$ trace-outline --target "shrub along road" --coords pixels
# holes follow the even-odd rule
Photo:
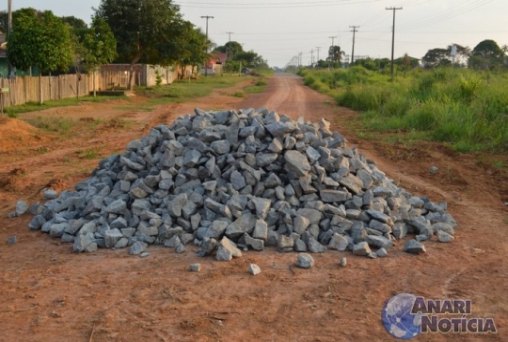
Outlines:
[[[234,96],[245,84],[217,90],[210,95],[184,103],[155,106],[136,109],[136,99],[53,109],[31,115],[72,121],[73,126],[62,133],[60,123],[56,125],[57,134],[43,130],[29,131],[39,137],[39,141],[0,154],[0,264],[2,268],[0,275],[2,339],[15,340],[22,336],[29,340],[91,340],[95,341],[144,339],[151,340],[303,340],[391,340],[380,322],[382,305],[395,293],[408,292],[431,298],[467,298],[472,300],[474,313],[479,316],[494,317],[500,333],[490,339],[500,341],[507,333],[508,304],[505,293],[508,272],[505,260],[506,252],[507,211],[498,189],[506,188],[506,179],[498,179],[478,165],[474,157],[459,155],[439,145],[430,143],[409,147],[359,139],[349,124],[357,116],[355,112],[335,106],[332,99],[303,86],[300,79],[290,75],[279,75],[270,79],[266,91],[242,99]],[[315,256],[316,266],[309,270],[294,269],[295,253],[282,254],[273,250],[246,253],[244,257],[228,263],[220,263],[211,258],[200,259],[190,250],[182,255],[175,254],[167,249],[152,247],[148,258],[129,257],[126,250],[103,250],[87,255],[72,254],[70,246],[39,232],[29,232],[26,227],[29,217],[5,219],[17,199],[24,197],[34,201],[42,199],[39,190],[49,184],[61,189],[70,187],[88,175],[102,157],[123,150],[128,142],[145,134],[156,124],[170,122],[179,115],[191,112],[194,106],[209,110],[224,108],[267,107],[297,118],[303,115],[306,120],[318,120],[323,116],[391,177],[413,193],[429,195],[433,200],[446,200],[459,225],[454,243],[446,246],[437,242],[427,242],[428,254],[413,256],[403,252],[399,243],[384,260],[373,260],[332,251]],[[477,336],[431,335],[432,340],[475,340]],[[249,262],[261,266],[262,273],[254,278],[247,273]],[[186,266],[197,261],[203,265],[201,273],[189,273]],[[4,242],[11,235],[17,235],[18,243],[9,247]],[[348,257],[348,267],[340,268],[337,261],[344,255]],[[437,174],[428,173],[430,166],[438,166]],[[18,126],[16,132],[30,129]]]

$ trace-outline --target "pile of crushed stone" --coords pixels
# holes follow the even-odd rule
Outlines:
[[[187,244],[196,244],[200,256],[214,255],[218,260],[230,260],[248,249],[259,251],[270,245],[284,252],[293,251],[318,253],[330,248],[341,251],[350,250],[355,254],[373,258],[386,256],[394,241],[412,234],[415,238],[405,241],[404,250],[411,253],[425,252],[423,241],[433,239],[443,242],[452,241],[456,223],[447,210],[446,203],[433,203],[428,198],[415,196],[400,188],[371,162],[353,148],[348,147],[343,136],[330,130],[329,123],[322,119],[319,123],[297,122],[266,109],[211,112],[196,109],[195,114],[181,117],[170,126],[162,125],[153,128],[149,135],[129,143],[125,152],[102,160],[90,178],[76,185],[75,191],[66,191],[34,209],[35,215],[29,225],[30,229],[43,231],[72,244],[75,252],[92,252],[100,248],[129,248],[130,254],[140,254],[150,244],[159,244],[184,253]]]

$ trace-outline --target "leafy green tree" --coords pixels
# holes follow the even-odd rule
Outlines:
[[[335,45],[329,47],[329,54],[328,59],[333,63],[339,63],[339,66],[342,58],[345,54],[340,47],[340,46]]]
[[[204,63],[208,56],[206,52],[206,47],[207,43],[206,36],[189,21],[181,21],[174,47],[176,51],[177,57],[176,63],[182,66],[186,66],[188,65],[192,66],[194,73],[194,68]],[[178,78],[183,78],[185,74],[181,73]]]
[[[116,49],[116,40],[111,29],[105,20],[102,18],[95,16],[93,19],[90,29],[88,29],[84,35],[82,43],[83,51],[82,60],[89,70],[93,70],[94,84],[95,84],[95,76],[97,67],[103,64],[110,63],[115,59],[117,54]],[[94,87],[94,96],[96,96],[95,86]]]
[[[404,56],[394,60],[395,65],[397,65],[398,69],[402,70],[403,71],[407,71],[418,67],[419,65],[419,59],[414,57],[412,57],[407,54],[404,55]]]
[[[214,51],[218,52],[227,53],[228,59],[226,63],[226,70],[231,71],[236,71],[240,68],[240,64],[243,67],[255,69],[258,68],[264,68],[268,66],[265,60],[260,55],[253,51],[244,51],[242,45],[235,41],[231,41],[222,46],[217,47]]]
[[[178,7],[170,0],[152,0],[148,1],[130,0],[102,0],[96,14],[107,22],[111,28],[117,41],[118,61],[131,64],[131,70],[129,83],[131,88],[133,87],[133,68],[136,63],[147,63],[168,65],[178,59],[174,46],[174,42],[181,18]]]
[[[422,59],[423,64],[425,68],[432,68],[440,66],[444,66],[451,65],[450,55],[448,49],[439,48],[429,49]]]
[[[491,69],[497,67],[503,66],[505,57],[505,54],[495,41],[487,39],[479,43],[473,50],[471,56],[469,60],[469,66],[473,68],[482,69]]]
[[[458,66],[468,65],[467,64],[467,62],[471,54],[471,51],[469,47],[465,47],[458,44],[452,44],[447,47],[448,54],[450,59],[451,60],[453,65]]]
[[[60,70],[65,72],[72,63],[73,48],[70,31],[67,25],[60,19],[53,15],[51,11],[38,12],[33,9],[21,9],[13,14],[13,30],[8,39],[8,57],[12,65],[23,70],[27,70],[32,67],[36,67],[44,73],[49,73]]]
[[[63,16],[65,17],[61,17],[62,21],[66,23],[71,28],[71,32],[81,39],[82,39],[83,35],[87,32],[88,28],[87,24],[81,19],[73,16]]]

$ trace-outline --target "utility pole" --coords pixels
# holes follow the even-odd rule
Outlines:
[[[12,0],[8,0],[8,14],[7,41],[12,31]],[[8,73],[7,77],[10,78],[11,76],[12,70],[12,66],[9,60],[8,63]]]
[[[231,37],[234,32],[226,32],[228,35],[228,42],[231,42]]]
[[[302,57],[303,53],[301,51],[298,55],[298,66],[301,67],[302,65]]]
[[[354,58],[355,44],[355,40],[356,32],[358,32],[358,30],[359,26],[350,26],[351,30],[352,28],[351,32],[353,32],[352,48],[351,65],[354,63]]]
[[[207,16],[201,16],[201,18],[206,19],[206,54],[208,55],[208,26],[209,19],[215,19],[213,18],[215,17],[206,15]],[[205,70],[205,77],[209,76],[208,75],[208,56],[207,56],[206,55]]]
[[[389,10],[393,12],[393,19],[392,34],[392,38],[391,57],[391,77],[392,83],[394,80],[394,49],[395,29],[395,20],[396,12],[397,10],[401,10],[404,8],[400,7],[387,7],[386,10]]]
[[[317,53],[317,63],[319,63],[320,57],[319,59],[320,47],[316,47]]]
[[[314,63],[314,51],[312,48],[310,51],[310,62],[311,60],[310,66],[312,67]]]

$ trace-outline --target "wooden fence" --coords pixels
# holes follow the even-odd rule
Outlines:
[[[34,102],[38,103],[42,101],[57,100],[74,97],[86,96],[90,94],[95,90],[99,91],[113,89],[127,89],[129,80],[130,70],[130,65],[111,64],[102,66],[97,72],[88,74],[70,74],[55,76],[23,76],[10,79],[0,78],[0,86],[2,90],[0,93],[0,101],[4,108],[11,106]],[[158,77],[162,84],[170,84],[180,76],[187,76],[192,72],[192,68],[188,67],[181,68],[146,65],[135,65],[133,77],[136,86],[155,86]]]

